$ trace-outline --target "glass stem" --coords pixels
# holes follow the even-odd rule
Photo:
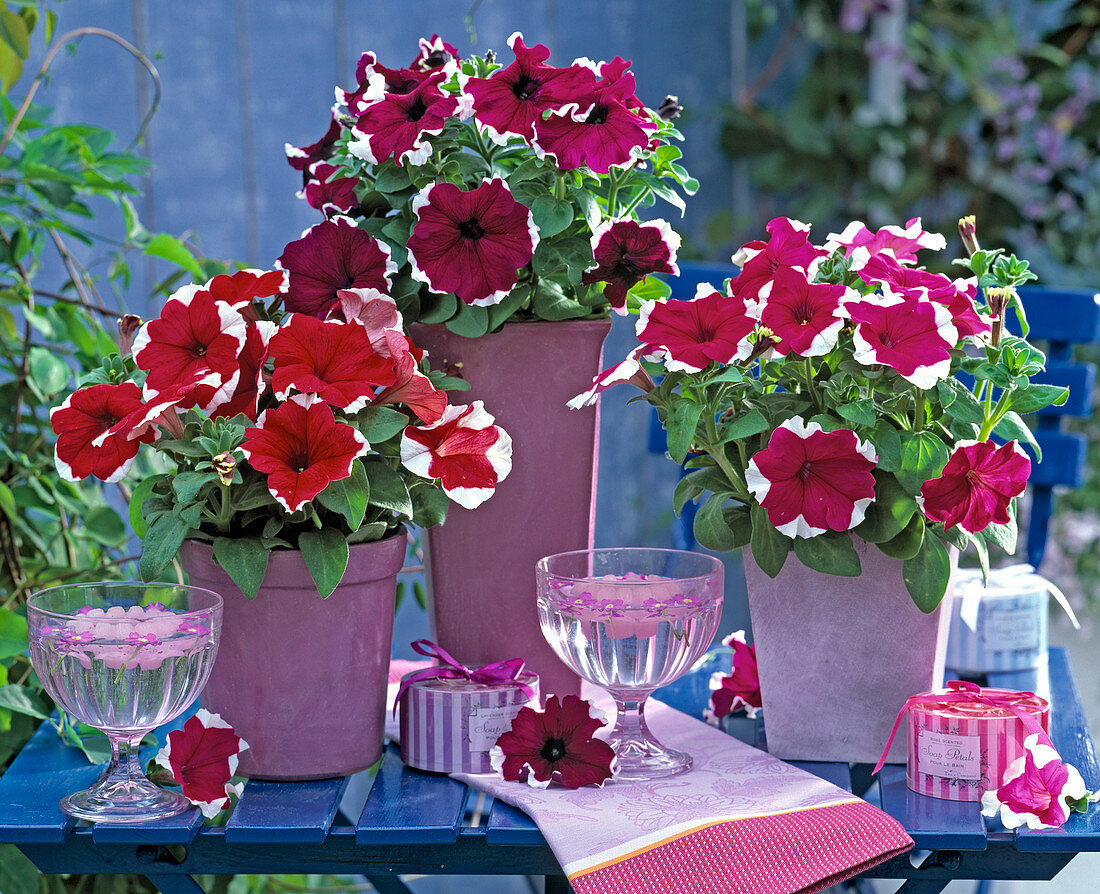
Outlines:
[[[112,754],[104,778],[119,781],[126,779],[144,783],[146,779],[144,771],[139,759],[140,740],[143,734],[131,735],[107,732],[106,734],[111,746]]]
[[[616,697],[617,713],[615,727],[610,739],[621,743],[644,742],[652,739],[644,714],[644,706],[649,694],[637,699],[621,699]]]

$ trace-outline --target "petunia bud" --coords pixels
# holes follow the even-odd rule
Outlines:
[[[492,49],[488,49],[486,52],[484,57],[486,62],[491,65],[495,63],[496,52]]]
[[[968,256],[973,256],[979,249],[978,242],[976,236],[976,219],[974,215],[970,215],[960,219],[958,223],[959,232]]]
[[[750,366],[753,362],[773,348],[779,343],[779,339],[774,332],[766,327],[760,326],[755,333],[755,339],[752,350],[748,358],[745,360],[743,365]]]
[[[984,290],[987,305],[993,316],[990,341],[993,346],[999,345],[1004,328],[1004,316],[1011,298],[1016,294],[1012,287],[999,288],[994,286]]]
[[[213,469],[217,474],[222,485],[228,486],[232,483],[236,462],[231,453],[225,452],[213,457],[211,462]]]
[[[142,320],[139,316],[132,314],[126,314],[118,321],[119,341],[119,345],[120,353],[125,356],[131,353],[133,341],[135,335],[142,324]]]
[[[656,110],[658,115],[662,120],[671,121],[679,118],[682,112],[683,108],[679,102],[678,97],[674,95],[668,95]]]

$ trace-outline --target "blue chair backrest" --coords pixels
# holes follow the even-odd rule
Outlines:
[[[1065,405],[1047,408],[1034,414],[1035,435],[1042,452],[1042,462],[1034,462],[1031,476],[1032,500],[1028,521],[1026,550],[1028,561],[1038,569],[1045,551],[1049,521],[1054,505],[1054,488],[1058,486],[1078,487],[1084,482],[1087,442],[1083,434],[1064,431],[1064,420],[1071,418],[1086,418],[1092,413],[1092,397],[1096,376],[1096,366],[1073,360],[1073,346],[1100,341],[1100,294],[1088,289],[1055,288],[1031,285],[1019,289],[1030,327],[1029,340],[1047,348],[1046,370],[1032,381],[1069,387],[1070,395]],[[699,283],[708,283],[719,289],[725,279],[737,273],[739,269],[731,264],[682,262],[679,277],[668,279],[673,299],[692,299]],[[681,548],[691,548],[694,543],[693,531],[694,503],[688,503],[673,534],[674,543]],[[663,453],[667,445],[660,422],[654,412],[651,423],[650,448],[652,452]]]

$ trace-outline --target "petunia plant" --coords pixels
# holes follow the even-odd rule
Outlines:
[[[245,270],[175,291],[157,318],[144,323],[130,316],[120,323],[122,353],[109,355],[98,372],[51,413],[58,471],[67,479],[123,480],[143,444],[153,448],[157,473],[143,478],[133,491],[130,514],[134,529],[145,540],[140,572],[148,580],[163,575],[185,538],[211,542],[215,558],[248,597],[256,595],[272,549],[299,549],[322,597],[330,594],[344,574],[351,544],[377,540],[394,533],[405,520],[426,527],[444,520],[450,499],[469,509],[487,500],[511,469],[511,440],[478,400],[467,406],[450,404],[446,389],[466,386],[428,368],[425,354],[403,333],[403,320],[393,300],[368,284],[340,290],[322,319],[305,312],[286,313],[287,272]]]
[[[671,122],[681,110],[671,96],[654,111],[639,101],[629,63],[619,58],[600,63],[582,58],[562,67],[549,64],[549,48],[526,44],[518,32],[508,40],[514,60],[502,66],[493,53],[462,60],[456,48],[437,37],[421,41],[419,55],[405,68],[389,69],[370,51],[360,58],[354,90],[336,89],[337,103],[326,136],[308,147],[287,146],[288,161],[304,175],[301,196],[326,217],[285,249],[278,264],[289,273],[286,309],[323,318],[336,303],[339,289],[379,288],[393,297],[406,322],[444,323],[458,334],[474,337],[497,329],[509,320],[564,320],[636,308],[642,298],[668,295],[667,286],[649,274],[675,272],[679,238],[663,219],[641,221],[638,214],[659,199],[680,210],[697,185],[678,162],[682,153],[670,142],[681,137]]]
[[[619,364],[601,374],[570,405],[584,406],[613,384],[630,383],[642,389],[667,429],[669,454],[689,469],[674,493],[677,513],[690,500],[700,501],[694,531],[700,544],[719,551],[747,546],[759,567],[774,578],[792,554],[809,568],[846,577],[862,573],[856,538],[903,562],[903,577],[916,606],[927,612],[939,605],[950,579],[950,549],[972,547],[986,570],[990,545],[1014,552],[1017,535],[1015,499],[1025,488],[1031,462],[1021,443],[1040,450],[1021,415],[1066,400],[1067,389],[1029,381],[1044,368],[1045,356],[1027,341],[1027,320],[1016,288],[1034,278],[1025,260],[978,248],[972,218],[959,222],[968,257],[956,262],[970,275],[954,278],[920,267],[918,252],[946,248],[943,236],[923,231],[919,219],[873,231],[858,221],[816,246],[805,223],[780,217],[767,224],[768,240],[748,243],[733,257],[741,271],[719,287],[703,283],[692,300],[648,300],[641,306],[636,329],[640,345]]]

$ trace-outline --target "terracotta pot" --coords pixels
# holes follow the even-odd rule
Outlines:
[[[179,555],[191,582],[219,592],[225,602],[220,652],[200,701],[208,710],[220,714],[250,746],[240,757],[239,773],[256,779],[303,780],[345,775],[367,768],[379,759],[383,747],[385,703],[391,647],[396,579],[405,557],[406,537],[404,530],[381,541],[352,545],[344,578],[327,600],[321,598],[299,552],[273,550],[259,594],[249,601],[214,560],[210,544],[187,540]]]
[[[537,617],[534,565],[540,557],[561,551],[592,548],[594,530],[598,409],[569,410],[565,402],[587,389],[601,366],[601,348],[611,324],[609,320],[509,323],[500,332],[472,340],[454,334],[442,326],[414,326],[413,341],[428,350],[434,369],[461,362],[461,373],[471,385],[470,391],[453,393],[452,400],[463,404],[479,398],[514,440],[513,469],[491,499],[472,512],[452,504],[445,524],[428,531],[427,561],[433,635],[441,646],[467,665],[521,657],[540,677],[543,694],[579,693],[579,678],[564,666],[543,638]]]
[[[768,751],[783,759],[874,763],[879,759],[898,711],[908,696],[941,686],[955,573],[940,608],[924,615],[913,603],[902,581],[902,561],[886,556],[875,547],[855,539],[863,574],[855,578],[828,575],[808,569],[792,553],[775,580],[760,571],[747,547],[743,554],[750,614],[760,679]],[[896,737],[888,760],[904,763],[907,755],[904,736]]]

